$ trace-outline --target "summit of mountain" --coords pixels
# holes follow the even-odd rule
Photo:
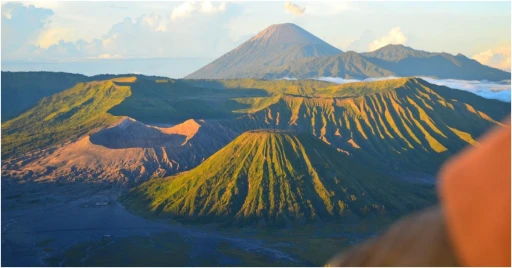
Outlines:
[[[382,60],[391,61],[397,61],[409,57],[426,57],[432,53],[420,50],[416,50],[408,46],[403,45],[399,44],[389,44],[374,51],[370,52],[361,53],[362,56],[373,58],[377,58]]]
[[[185,77],[185,79],[208,79],[212,78],[216,79],[220,78],[224,79],[237,78],[259,77],[263,75],[268,68],[276,68],[287,64],[288,62],[311,57],[318,57],[342,53],[342,51],[332,46],[298,26],[291,23],[289,23],[271,25],[256,35],[233,50],[225,54],[216,60],[193,73]]]

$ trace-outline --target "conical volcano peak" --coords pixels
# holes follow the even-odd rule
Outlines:
[[[291,23],[275,24],[268,27],[235,49],[231,51],[204,67],[186,77],[188,79],[220,79],[237,78],[262,77],[271,70],[278,69],[290,62],[309,58],[336,55],[342,53],[338,48],[334,47],[300,27]]]
[[[257,41],[266,42],[271,45],[282,45],[286,44],[291,45],[323,44],[325,44],[325,42],[308,32],[302,28],[292,23],[284,23],[282,24],[274,24],[268,27],[259,33],[249,40],[249,42],[253,41]]]

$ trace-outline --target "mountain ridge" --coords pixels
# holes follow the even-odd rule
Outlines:
[[[435,53],[418,50],[402,45],[388,45],[371,52],[357,53],[353,51],[344,52],[331,46],[324,42],[317,42],[312,48],[307,45],[310,40],[320,40],[310,33],[291,23],[276,25],[272,25],[256,35],[241,45],[202,68],[185,77],[185,79],[226,79],[249,78],[278,79],[289,77],[301,79],[314,78],[325,76],[362,79],[374,77],[401,76],[427,76],[435,78],[446,78],[470,80],[488,80],[493,81],[510,80],[511,76],[509,72],[483,65],[461,54],[453,55],[446,53]],[[282,46],[289,38],[292,45],[296,40],[301,40],[300,47],[289,45]],[[265,42],[272,39],[276,31],[284,38],[278,38],[280,42]],[[323,49],[318,49],[318,45]]]
[[[471,93],[431,84],[419,78],[402,78],[390,80],[337,84],[311,80],[300,81],[243,79],[239,80],[180,80],[152,81],[138,78],[132,82],[119,78],[114,82],[109,80],[82,84],[49,98],[21,116],[2,124],[2,177],[48,180],[91,179],[87,174],[94,174],[95,179],[125,183],[143,181],[156,176],[168,176],[194,167],[244,132],[256,129],[285,130],[311,135],[342,153],[373,168],[391,173],[400,172],[421,172],[433,176],[443,161],[469,144],[475,144],[479,136],[502,120],[510,113],[510,103],[486,99]],[[168,121],[146,121],[147,118],[161,118]],[[150,122],[168,124],[156,126]]]
[[[80,82],[85,83],[100,80],[106,80],[118,77],[125,77],[132,76],[146,79],[150,78],[157,79],[163,77],[155,76],[148,76],[137,74],[126,74],[122,75],[104,74],[100,74],[92,76],[87,76],[80,74],[61,72],[35,71],[21,72],[1,71],[1,78],[2,84],[1,97],[1,121],[5,122],[18,116],[30,109],[45,97],[50,97],[51,95],[59,93],[74,86]]]

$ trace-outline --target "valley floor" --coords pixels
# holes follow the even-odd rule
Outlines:
[[[15,187],[2,182],[2,266],[214,266],[315,266],[322,265],[334,254],[343,248],[365,238],[374,232],[376,228],[372,227],[363,231],[358,224],[336,234],[328,232],[323,234],[316,232],[314,228],[298,232],[245,229],[236,230],[227,228],[218,229],[206,226],[187,226],[174,222],[149,220],[130,213],[117,201],[122,189],[102,186],[69,185],[59,186],[24,185]]]

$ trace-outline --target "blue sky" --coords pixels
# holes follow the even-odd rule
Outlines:
[[[461,53],[485,64],[504,69],[510,69],[511,2],[300,2],[212,2],[206,1],[168,2],[12,2],[2,3],[2,61],[33,62],[65,62],[86,60],[164,58],[195,58],[209,60],[221,56],[271,24],[289,22],[294,23],[342,50],[369,51],[390,43],[404,44],[419,49],[436,52]]]

